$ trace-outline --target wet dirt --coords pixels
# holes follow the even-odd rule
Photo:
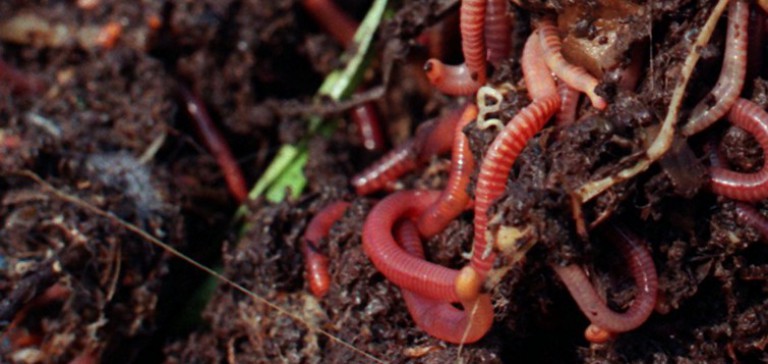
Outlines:
[[[22,92],[0,81],[0,317],[2,361],[18,363],[147,362],[186,363],[330,363],[371,361],[353,348],[388,362],[581,363],[755,362],[766,359],[762,351],[768,341],[768,247],[757,231],[738,222],[733,202],[708,192],[706,144],[713,143],[734,170],[753,171],[762,167],[764,155],[750,134],[722,123],[688,140],[677,138],[671,151],[641,176],[619,184],[575,212],[572,192],[585,182],[615,173],[644,151],[665,114],[683,61],[713,2],[701,0],[652,2],[647,23],[631,25],[636,34],[652,33],[620,47],[639,49],[643,63],[639,86],[622,91],[609,71],[600,87],[612,106],[598,114],[582,99],[575,125],[546,128],[530,141],[513,168],[506,192],[491,208],[498,224],[530,229],[534,247],[491,290],[495,307],[495,325],[480,342],[458,347],[430,337],[414,325],[398,289],[377,272],[361,249],[361,229],[367,213],[385,193],[357,198],[347,181],[381,155],[365,150],[339,104],[323,108],[325,114],[341,116],[336,133],[309,141],[308,186],[300,198],[276,204],[260,199],[248,202],[243,225],[231,224],[236,208],[216,161],[200,141],[177,94],[180,83],[200,95],[252,186],[282,143],[296,142],[306,135],[304,114],[317,105],[311,99],[326,74],[339,66],[343,49],[319,28],[298,1],[229,0],[142,2],[101,1],[90,11],[78,2],[16,1],[0,2],[0,24],[20,14],[34,14],[50,24],[64,24],[70,31],[118,22],[124,30],[112,48],[73,37],[60,44],[47,44],[43,35],[23,44],[0,37],[0,59],[46,86],[43,92]],[[417,41],[422,32],[456,20],[457,1],[424,0],[394,3],[395,12],[376,41],[377,57],[365,86],[387,85],[385,94],[376,102],[390,145],[402,143],[423,122],[464,103],[434,92],[420,71],[431,50]],[[620,222],[643,237],[651,251],[659,277],[659,302],[646,324],[605,344],[591,345],[582,337],[588,322],[549,265],[579,263],[587,269],[614,309],[627,308],[636,290],[617,251],[594,230],[597,225]],[[318,248],[330,258],[331,288],[323,299],[314,298],[307,287],[299,241],[310,219],[324,206],[341,198],[352,203]],[[289,317],[225,284],[218,283],[199,321],[191,314],[209,277],[130,231],[121,220],[135,225],[208,266],[220,266],[226,277],[294,315]],[[428,260],[454,268],[463,267],[472,240],[472,213],[466,212],[424,245]],[[682,110],[683,117],[713,87],[721,61],[725,26],[721,21],[692,78]],[[607,2],[515,1],[514,55],[520,54],[532,16],[566,14],[573,7],[605,6]],[[508,120],[529,102],[515,55],[494,70],[492,81],[510,85],[498,117]],[[434,158],[401,181],[404,188],[441,188],[448,176],[446,156]],[[465,127],[474,156],[480,160],[496,132]],[[755,76],[744,96],[763,106],[767,103],[765,71],[751,71]],[[337,1],[359,21],[371,2]],[[60,197],[62,192],[112,214],[102,216]],[[461,60],[456,45],[445,45],[446,59]],[[508,258],[501,257],[495,267],[510,266]],[[59,194],[37,181],[35,175],[53,186]],[[647,7],[642,1],[621,2]],[[756,205],[766,214],[768,205]]]

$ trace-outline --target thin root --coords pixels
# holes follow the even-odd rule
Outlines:
[[[633,177],[649,168],[651,164],[665,154],[672,144],[679,111],[688,82],[699,58],[701,50],[708,43],[717,23],[726,7],[728,0],[719,0],[700,32],[682,66],[680,81],[676,86],[665,118],[660,131],[656,138],[645,153],[644,157],[633,166],[623,170],[616,174],[599,180],[589,182],[577,189],[576,194],[582,203],[587,202],[611,187]]]

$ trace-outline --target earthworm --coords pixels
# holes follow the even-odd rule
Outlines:
[[[427,77],[431,84],[439,91],[448,95],[459,96],[471,95],[477,91],[483,84],[471,77],[471,73],[466,63],[459,65],[447,65],[436,59],[430,59],[425,63],[424,68]]]
[[[457,309],[451,303],[427,298],[404,288],[402,294],[408,310],[417,326],[432,336],[444,341],[456,344],[472,343],[482,338],[490,329],[493,323],[494,310],[489,294],[481,294],[476,300],[462,302],[464,310]],[[417,258],[424,259],[424,253],[419,234],[414,224],[409,221],[402,221],[396,229],[396,239],[407,253]]]
[[[368,102],[354,108],[350,112],[350,116],[357,127],[359,136],[365,149],[371,151],[379,151],[384,149],[384,140],[379,120],[374,105]]]
[[[487,48],[487,60],[492,64],[497,65],[509,56],[511,45],[511,28],[508,10],[509,5],[507,0],[488,0],[486,10],[486,16],[484,28],[485,43]]]
[[[462,0],[460,7],[460,29],[462,41],[462,50],[465,62],[469,71],[469,77],[480,85],[486,84],[486,57],[484,35],[484,30],[487,0]]]
[[[687,136],[695,134],[708,127],[725,115],[740,95],[744,83],[747,59],[746,55],[748,36],[747,28],[749,13],[749,5],[744,1],[732,1],[729,5],[728,23],[726,39],[725,54],[720,76],[715,86],[709,94],[694,107],[688,122],[682,129],[682,133]]]
[[[656,304],[658,284],[658,280],[654,263],[650,253],[642,241],[624,228],[612,226],[604,231],[604,235],[618,246],[622,254],[628,261],[629,270],[636,284],[637,288],[634,301],[624,313],[618,313],[610,309],[592,284],[582,268],[576,264],[571,264],[563,267],[553,264],[553,268],[562,281],[581,310],[597,328],[613,333],[619,333],[632,330],[643,324],[653,311]]]
[[[768,168],[764,165],[762,169],[755,173],[741,173],[716,166],[710,167],[711,187],[714,193],[737,200],[748,201],[756,201],[768,197]],[[746,99],[737,99],[728,114],[728,119],[735,125],[752,134],[764,151],[768,151],[768,114],[760,106]]]
[[[333,1],[329,0],[303,0],[302,4],[318,23],[327,32],[340,43],[346,47],[350,45],[352,41],[358,25],[359,24],[339,9]]]
[[[545,63],[556,76],[573,88],[587,94],[593,106],[601,111],[607,107],[607,102],[601,97],[595,93],[595,89],[599,82],[596,78],[588,73],[583,67],[577,66],[566,61],[561,52],[561,41],[559,37],[557,28],[551,19],[541,19],[537,25],[540,37],[540,43],[543,51]]]
[[[386,278],[398,286],[430,299],[439,300],[445,302],[459,302],[459,297],[456,288],[459,271],[428,262],[413,256],[402,249],[395,240],[392,233],[395,223],[399,220],[405,218],[415,218],[438,199],[440,193],[436,191],[399,191],[391,194],[376,204],[367,216],[363,226],[362,238],[364,251],[375,266]]]
[[[557,94],[557,87],[553,78],[552,78],[550,69],[541,60],[543,57],[543,51],[539,42],[537,31],[534,31],[529,37],[524,46],[521,62],[525,83],[531,100],[537,100],[552,96]]]
[[[223,136],[218,130],[211,119],[202,101],[184,86],[180,85],[179,89],[187,110],[204,144],[215,158],[221,169],[228,186],[230,192],[239,204],[246,200],[248,191],[247,190],[245,179],[226,142]]]
[[[768,239],[768,219],[755,208],[754,207],[742,202],[735,202],[735,209],[738,221],[742,224],[756,229],[763,239]]]
[[[445,153],[452,147],[451,142],[455,126],[462,114],[461,109],[447,113],[439,119],[427,122],[420,125],[415,132],[415,136],[391,150],[373,164],[360,173],[353,177],[351,183],[358,195],[366,195],[384,188],[391,187],[400,176],[413,170],[421,163],[428,161],[433,155]]]
[[[388,152],[373,164],[352,178],[351,183],[355,188],[358,195],[363,196],[388,187],[392,185],[400,176],[413,170],[417,167],[417,162],[414,147],[414,139],[409,139]]]
[[[300,244],[300,248],[305,260],[305,267],[307,274],[307,279],[311,291],[316,297],[321,298],[326,294],[330,286],[330,277],[328,271],[328,258],[318,251],[318,244],[320,240],[327,236],[333,224],[342,217],[350,203],[343,201],[336,201],[325,207],[312,218],[307,227]]]
[[[513,118],[497,136],[488,149],[484,158],[479,172],[475,194],[474,225],[474,233],[472,255],[470,265],[476,272],[482,281],[494,262],[495,255],[485,236],[488,223],[488,209],[496,198],[502,195],[505,190],[510,171],[517,157],[525,146],[529,139],[533,137],[553,115],[558,109],[560,105],[560,97],[556,93],[550,96],[533,102],[519,112]]]
[[[557,84],[559,94],[561,98],[561,106],[555,118],[555,125],[562,127],[570,125],[575,121],[577,109],[580,94],[577,89],[572,88],[560,80]]]
[[[430,237],[440,232],[465,209],[470,199],[467,189],[475,165],[473,156],[469,146],[469,141],[462,129],[477,117],[478,109],[474,104],[470,104],[465,110],[460,120],[455,126],[453,144],[451,170],[447,184],[437,201],[426,210],[418,219],[418,230],[424,237]]]
[[[452,149],[455,128],[461,119],[464,113],[466,108],[470,106],[460,108],[456,108],[445,113],[437,119],[421,124],[417,129],[415,133],[416,142],[418,146],[417,154],[417,158],[421,163],[426,162],[435,155],[440,155],[446,153]]]

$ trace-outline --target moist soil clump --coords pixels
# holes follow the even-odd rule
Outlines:
[[[640,159],[657,134],[691,45],[712,9],[714,2],[690,0],[656,2],[628,1],[514,1],[509,14],[514,21],[512,56],[493,67],[491,82],[506,89],[497,118],[507,121],[529,103],[518,58],[534,21],[546,15],[566,20],[590,10],[605,16],[582,23],[565,20],[559,26],[569,48],[596,42],[609,45],[611,58],[571,49],[570,56],[583,61],[603,78],[597,92],[611,103],[605,112],[597,112],[582,99],[575,124],[547,127],[530,140],[514,165],[504,195],[491,206],[489,231],[512,227],[527,233],[519,245],[526,248],[522,262],[500,254],[494,284],[487,286],[494,303],[494,326],[479,342],[461,346],[444,343],[419,330],[407,310],[399,289],[379,273],[362,250],[361,235],[366,215],[386,193],[356,197],[349,178],[378,159],[385,151],[367,151],[345,113],[363,96],[353,96],[347,104],[312,98],[327,74],[343,65],[344,49],[322,30],[300,1],[215,0],[124,3],[116,0],[58,2],[13,0],[0,5],[0,58],[9,68],[0,67],[0,211],[0,355],[5,363],[164,362],[168,363],[367,362],[373,357],[389,362],[578,363],[757,362],[768,340],[768,249],[760,231],[739,219],[740,204],[709,191],[710,151],[715,150],[734,171],[753,172],[762,169],[764,154],[751,134],[722,122],[691,138],[676,137],[666,155],[638,177],[617,184],[590,202],[579,204],[573,192],[587,182],[615,174]],[[462,62],[457,27],[458,1],[423,0],[391,3],[394,13],[379,26],[374,58],[360,90],[380,91],[374,101],[389,145],[397,146],[414,134],[420,124],[474,100],[444,96],[431,88],[421,67],[434,51],[426,40],[433,32],[444,61]],[[603,224],[620,224],[647,240],[659,278],[659,297],[653,315],[643,325],[604,344],[591,344],[583,338],[588,322],[550,266],[580,263],[613,310],[624,311],[634,300],[636,288],[617,249],[602,235]],[[234,220],[238,205],[229,194],[224,175],[191,121],[179,92],[181,86],[199,95],[243,170],[249,187],[259,179],[282,144],[308,141],[307,184],[301,196],[273,204],[262,197],[244,202],[246,214]],[[309,221],[325,206],[342,199],[351,205],[316,248],[329,258],[330,290],[320,299],[309,293],[300,243]],[[465,212],[424,244],[427,261],[461,269],[472,246],[472,213]],[[722,18],[691,79],[681,111],[681,123],[714,86],[723,57],[726,17]],[[440,189],[446,185],[449,163],[437,155],[397,181],[397,189]],[[757,48],[743,96],[764,107],[767,103],[763,46]],[[259,297],[213,279],[136,231],[143,231],[207,266],[219,266],[223,275]],[[478,166],[498,131],[480,129],[473,123],[463,128]],[[309,138],[306,117],[313,114],[336,120],[335,132]],[[621,87],[621,71],[638,58],[642,65],[638,85],[628,90]],[[372,2],[335,1],[352,18],[361,20]],[[601,28],[629,35],[620,41],[601,40]],[[21,38],[13,25],[20,18],[35,29]],[[113,42],[104,36],[113,22],[122,29]],[[751,19],[764,22],[760,7],[751,6]],[[474,191],[478,171],[474,172],[468,191]],[[768,207],[761,201],[754,206],[762,214]],[[634,9],[632,14],[605,10]]]

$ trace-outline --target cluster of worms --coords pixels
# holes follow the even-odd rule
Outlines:
[[[524,46],[520,62],[530,103],[504,124],[481,121],[487,89],[498,93],[498,89],[488,83],[490,70],[510,56],[512,27],[507,0],[462,0],[460,7],[461,44],[465,62],[459,65],[448,65],[437,59],[427,60],[424,69],[427,78],[438,91],[451,96],[477,97],[480,108],[471,102],[437,120],[421,125],[411,139],[394,148],[377,162],[352,178],[351,184],[359,196],[395,189],[401,176],[418,168],[435,155],[451,151],[450,175],[444,190],[401,190],[393,192],[375,204],[365,220],[362,237],[364,250],[378,271],[400,288],[413,321],[428,334],[450,343],[471,343],[483,337],[493,325],[493,308],[488,291],[488,277],[498,255],[516,243],[489,231],[489,208],[504,194],[512,167],[529,140],[553,118],[555,127],[562,127],[575,123],[580,94],[586,95],[594,112],[599,113],[609,107],[609,101],[596,91],[600,81],[584,68],[570,62],[561,54],[561,39],[554,17],[536,15],[531,21],[531,33]],[[635,329],[647,320],[656,306],[658,285],[657,273],[648,243],[620,224],[610,223],[595,229],[605,238],[613,242],[627,263],[628,270],[636,285],[634,299],[623,313],[610,309],[581,266],[550,264],[590,323],[584,336],[593,343],[609,341],[617,334]],[[723,118],[752,134],[763,149],[768,151],[768,114],[756,104],[740,97],[745,80],[748,42],[749,3],[738,0],[729,3],[725,52],[720,78],[712,91],[694,107],[679,133],[688,138]],[[768,170],[764,168],[756,173],[734,172],[713,157],[710,185],[713,193],[739,201],[737,211],[740,222],[753,226],[768,237],[768,220],[747,203],[768,198]],[[437,235],[466,210],[474,211],[474,233],[470,260],[462,269],[450,269],[425,260],[421,241]],[[312,247],[333,220],[341,217],[345,203],[337,202],[318,212],[307,230],[302,247],[306,260],[309,284],[314,294],[321,298],[328,286],[327,259]],[[476,120],[480,129],[500,126],[500,130],[479,161],[470,153],[465,127]],[[636,88],[641,64],[636,61],[624,70],[618,87],[630,90]],[[304,1],[320,23],[328,25],[327,14],[311,10],[321,1]],[[337,28],[329,32],[339,39],[346,39]],[[469,191],[470,179],[476,173],[474,190]],[[323,0],[325,10],[335,6]],[[339,25],[349,28],[348,22],[340,21]]]
[[[519,61],[530,103],[505,122],[484,119],[490,108],[485,104],[487,95],[498,94],[501,87],[488,83],[498,65],[511,57],[513,25],[508,0],[461,0],[459,24],[464,63],[452,66],[431,58],[424,65],[425,76],[434,88],[445,95],[463,97],[462,106],[418,127],[412,138],[385,153],[382,158],[349,180],[357,196],[387,193],[369,212],[362,227],[363,250],[378,271],[401,290],[407,308],[416,325],[434,338],[457,344],[471,343],[482,339],[494,325],[494,309],[488,283],[498,255],[514,250],[516,235],[504,236],[490,232],[489,210],[505,193],[516,160],[531,139],[551,121],[557,129],[576,123],[581,93],[590,101],[580,109],[600,114],[612,105],[598,90],[600,80],[577,64],[568,61],[561,52],[561,37],[555,19],[549,15],[534,15]],[[594,229],[617,247],[635,284],[635,298],[622,313],[611,309],[580,264],[549,264],[591,324],[585,331],[586,339],[596,344],[643,325],[656,308],[659,280],[649,244],[620,223],[606,223]],[[760,105],[742,97],[748,66],[750,3],[744,0],[731,0],[728,6],[727,27],[721,74],[713,89],[693,107],[677,133],[689,139],[723,118],[752,135],[764,152],[768,150],[768,114]],[[768,198],[768,167],[748,174],[731,169],[716,148],[705,148],[710,157],[709,186],[712,193],[734,200],[737,220],[768,238],[768,219],[751,204]],[[183,85],[179,86],[180,97],[205,145],[216,158],[231,194],[240,204],[248,199],[245,179],[222,135],[215,127],[201,100]],[[318,247],[335,222],[343,216],[351,203],[336,200],[317,212],[307,227],[299,247],[304,257],[308,285],[313,295],[323,298],[331,284],[327,258]],[[443,232],[449,224],[470,209],[473,213],[472,247],[468,263],[459,270],[426,261],[422,242]],[[303,7],[341,44],[350,47],[357,24],[328,0],[302,0]],[[427,164],[432,158],[449,153],[451,161],[449,177],[443,190],[399,190],[399,178]],[[368,102],[349,111],[366,150],[383,151],[385,143],[374,105]],[[41,93],[46,85],[23,75],[0,61],[0,80],[11,85],[14,92]],[[466,130],[474,122],[479,129],[498,128],[497,134],[478,160],[472,152]],[[617,87],[632,90],[638,85],[640,62],[631,62]],[[767,11],[764,1],[754,11]]]

